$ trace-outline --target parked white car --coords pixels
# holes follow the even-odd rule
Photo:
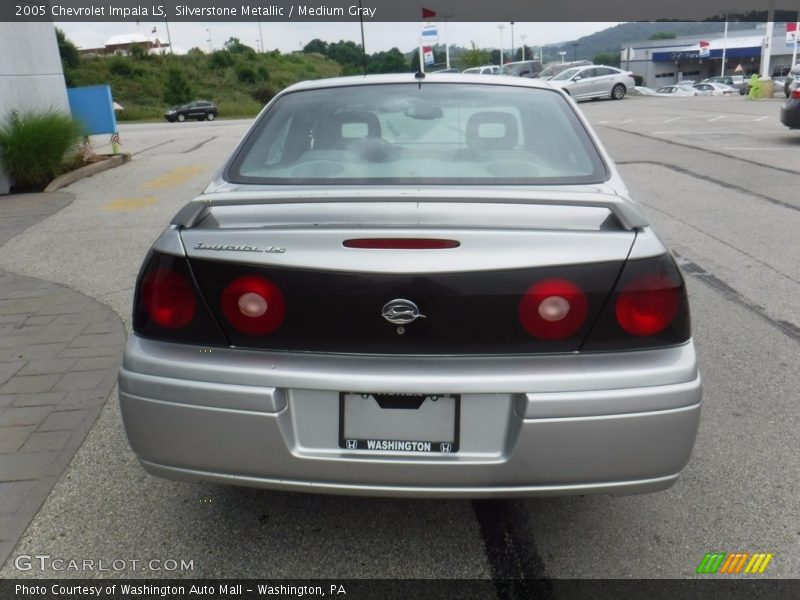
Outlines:
[[[696,95],[707,96],[728,96],[739,95],[739,91],[738,89],[728,85],[720,83],[701,83],[693,86],[693,88],[699,93]]]
[[[670,86],[665,86],[657,89],[654,95],[666,97],[677,97],[696,96],[700,93],[691,86],[672,85]]]
[[[488,74],[492,74],[492,75],[501,73],[501,68],[496,65],[484,65],[484,66],[468,68],[463,71],[464,74],[479,74],[483,75]]]
[[[605,98],[620,100],[626,95],[627,91],[635,86],[635,81],[631,73],[612,67],[597,65],[590,65],[565,70],[548,81],[552,86],[563,89],[566,93],[576,99]]]

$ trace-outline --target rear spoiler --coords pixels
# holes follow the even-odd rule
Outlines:
[[[359,189],[338,190],[276,190],[227,193],[223,192],[200,195],[186,205],[173,217],[171,224],[179,228],[192,228],[206,216],[208,209],[218,206],[325,203],[379,202],[418,203],[422,202],[495,204],[530,204],[606,208],[614,215],[624,229],[633,230],[648,226],[649,222],[637,204],[626,198],[607,193],[572,192],[548,190],[514,190],[490,191],[478,189],[454,192],[452,188],[437,190],[411,188],[407,190],[390,189],[381,190],[372,189]]]

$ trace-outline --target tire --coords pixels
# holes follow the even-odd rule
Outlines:
[[[213,121],[215,118],[215,114],[213,113],[209,113],[206,117],[207,120],[209,121]]]
[[[627,90],[624,84],[616,84],[611,91],[611,98],[614,100],[622,100],[625,96]]]
[[[181,113],[177,115],[177,121],[180,122],[184,122],[186,119],[186,115]]]

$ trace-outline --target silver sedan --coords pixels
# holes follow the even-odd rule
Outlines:
[[[135,288],[133,328],[119,375],[119,397],[128,441],[145,470],[157,476],[306,492],[401,496],[458,497],[652,492],[673,486],[690,457],[700,417],[701,383],[691,332],[686,287],[677,265],[626,188],[608,154],[572,100],[549,85],[532,79],[430,74],[344,78],[301,83],[282,91],[265,109],[206,190],[177,213],[144,260]]]
[[[564,91],[576,100],[581,99],[609,98],[620,101],[626,94],[628,90],[635,86],[635,81],[631,73],[613,67],[598,65],[592,65],[567,69],[549,80],[550,84]]]

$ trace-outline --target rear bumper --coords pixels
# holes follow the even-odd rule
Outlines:
[[[203,354],[196,348],[143,340],[134,336],[129,340],[119,378],[122,415],[131,445],[146,470],[173,479],[206,480],[266,488],[333,493],[402,496],[472,497],[601,493],[623,494],[656,491],[671,486],[689,459],[698,426],[702,391],[692,343],[664,350],[585,356],[454,358],[369,357],[273,354],[225,349]],[[338,391],[445,393],[461,394],[461,447],[456,454],[349,451],[338,446]]]

